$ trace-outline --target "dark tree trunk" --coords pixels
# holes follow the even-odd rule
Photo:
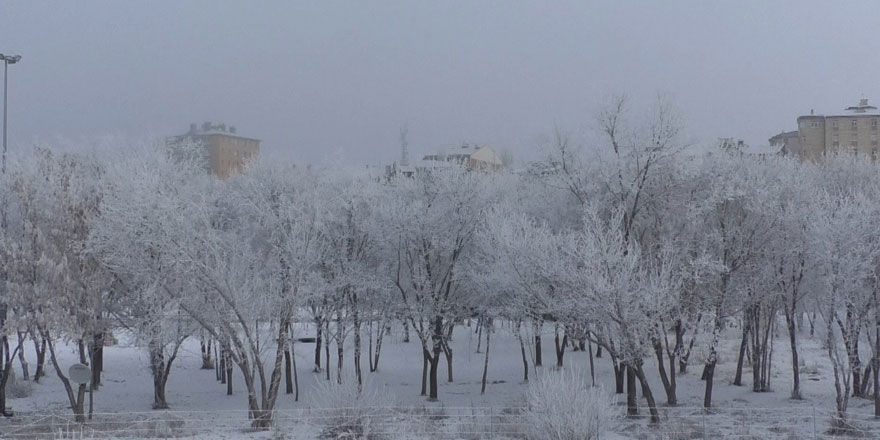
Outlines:
[[[795,323],[791,312],[786,309],[785,317],[790,341],[791,359],[791,363],[793,375],[793,386],[791,394],[791,399],[800,400],[802,399],[800,388],[799,365],[799,358],[797,349],[797,345]]]
[[[33,378],[34,382],[39,382],[40,379],[45,376],[46,345],[46,340],[42,338],[39,338],[40,342],[38,344],[38,338],[35,336],[32,337],[36,354],[36,367],[35,372]]]
[[[226,384],[227,380],[227,355],[224,347],[220,352],[218,366],[220,373],[220,380],[221,384]]]
[[[207,338],[203,336],[200,341],[200,345],[202,360],[202,364],[201,369],[207,370],[211,370],[215,369],[214,365],[214,361],[212,357],[212,341],[209,336]]]
[[[624,393],[625,376],[625,372],[626,368],[625,365],[618,363],[612,355],[612,360],[613,364],[615,380],[615,393],[620,394]]]
[[[667,406],[676,406],[677,403],[674,362],[670,357],[671,373],[671,378],[667,373],[664,360],[664,351],[661,340],[655,340],[653,344],[658,364],[658,370],[667,398]]]
[[[529,369],[525,346],[523,341],[520,336],[519,340],[523,365],[523,381],[528,383],[529,379],[528,372]]]
[[[637,416],[639,412],[638,407],[636,376],[634,369],[630,366],[628,364],[626,369],[627,399],[627,416]]]
[[[490,344],[490,336],[492,332],[491,325],[489,325],[486,330],[486,344],[485,351],[484,366],[482,376],[481,394],[485,394],[486,387],[487,383],[487,377],[489,356]]]
[[[225,368],[226,372],[225,375],[227,379],[226,383],[227,387],[227,395],[233,395],[233,363],[231,358],[227,352],[225,362]]]
[[[92,374],[92,379],[91,386],[94,391],[98,390],[101,385],[101,378],[103,370],[103,359],[104,337],[104,332],[98,332],[93,337],[92,349],[90,355],[92,362],[91,368]]]
[[[291,353],[289,348],[285,348],[284,352],[285,372],[285,394],[292,394],[293,392],[292,374],[291,361]]]
[[[558,327],[557,328],[554,339],[556,356],[556,364],[557,368],[563,368],[563,360],[566,346],[568,342],[568,332],[564,330],[564,334],[562,339],[560,342]]]
[[[316,322],[316,330],[314,364],[314,368],[313,372],[317,373],[321,371],[321,360],[322,336],[322,330],[323,328],[321,322]]]
[[[743,319],[743,323],[740,348],[739,349],[737,365],[733,385],[738,386],[742,386],[742,378],[744,359],[751,323],[750,325],[752,313],[747,311],[746,315]]]
[[[542,352],[541,337],[541,333],[543,326],[543,320],[540,320],[534,324],[535,330],[535,366],[537,367],[542,366]]]
[[[432,354],[429,360],[430,361],[429,378],[429,391],[428,400],[435,401],[438,399],[438,370],[440,355],[443,350],[442,346],[444,342],[443,325],[443,318],[438,316],[433,319],[432,334],[432,341],[433,347]]]
[[[427,380],[428,374],[430,353],[425,349],[423,349],[423,364],[421,385],[421,389],[420,396],[427,396]]]
[[[706,377],[705,382],[704,402],[703,404],[704,408],[711,408],[712,395],[713,387],[713,382],[715,366],[715,361],[714,346],[711,350],[710,359],[709,363],[708,361],[704,372]]]
[[[647,401],[650,415],[650,424],[658,424],[660,421],[659,414],[656,403],[649,385],[646,379],[641,364],[635,368],[635,373],[639,381],[642,388],[643,394]]]
[[[602,356],[602,346],[597,344],[597,347],[595,357],[597,358],[601,358]]]
[[[29,369],[28,363],[25,356],[25,350],[21,349],[17,351],[20,364],[22,371],[22,379],[26,381],[30,380]],[[22,331],[17,332],[18,339],[18,343],[19,347],[24,347],[24,343],[26,338],[26,334]]]

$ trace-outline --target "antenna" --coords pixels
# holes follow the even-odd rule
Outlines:
[[[400,131],[401,158],[400,164],[403,166],[408,166],[408,142],[407,140],[408,128],[407,124],[404,124]]]

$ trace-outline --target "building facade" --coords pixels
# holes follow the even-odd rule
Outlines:
[[[224,123],[214,124],[205,121],[200,127],[193,123],[186,134],[172,137],[167,139],[166,143],[170,146],[180,145],[187,142],[201,145],[204,150],[204,165],[207,171],[223,179],[235,174],[241,173],[247,163],[255,161],[259,154],[261,140],[239,136],[234,126],[227,127]]]
[[[818,161],[827,155],[845,153],[869,156],[872,160],[876,160],[878,153],[878,139],[880,120],[880,114],[874,106],[869,105],[867,99],[862,99],[858,105],[846,108],[847,114],[826,116],[822,115],[812,115],[802,116],[797,119],[801,151],[801,157],[808,160]]]

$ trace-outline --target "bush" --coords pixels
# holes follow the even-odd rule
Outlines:
[[[566,369],[559,371],[546,371],[529,385],[527,400],[527,407],[523,415],[523,421],[526,427],[526,436],[531,439],[577,440],[598,439],[620,415],[612,399],[602,389],[589,386],[581,373],[572,369]]]
[[[323,428],[320,438],[333,439],[364,439],[368,440],[381,439],[385,437],[387,424],[389,419],[386,409],[390,402],[383,402],[378,389],[365,382],[360,391],[355,379],[350,377],[340,385],[333,381],[319,381],[314,392],[317,408],[320,412],[317,421]]]
[[[24,380],[9,382],[7,384],[7,394],[13,398],[26,398],[32,395],[33,391],[32,382]]]

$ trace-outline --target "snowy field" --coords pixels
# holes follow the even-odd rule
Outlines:
[[[278,397],[278,426],[269,432],[249,432],[246,408],[246,396],[237,367],[233,395],[226,395],[226,388],[216,380],[214,370],[202,370],[198,339],[187,340],[169,378],[167,392],[171,410],[151,411],[152,385],[146,350],[128,344],[120,334],[120,345],[106,347],[103,386],[94,396],[95,419],[82,428],[72,422],[63,387],[51,369],[29,397],[9,399],[9,405],[15,412],[15,418],[2,420],[2,438],[91,438],[180,436],[194,438],[275,438],[312,439],[321,436],[324,418],[343,413],[327,406],[340,404],[321,398],[323,376],[312,372],[314,343],[295,344],[301,400],[295,402],[291,394]],[[386,432],[388,438],[518,438],[522,430],[522,421],[516,416],[517,408],[523,405],[527,385],[522,382],[522,364],[518,345],[509,328],[497,325],[490,352],[489,384],[485,395],[480,394],[483,354],[476,353],[477,337],[471,327],[459,326],[454,336],[454,382],[446,383],[445,360],[440,363],[440,401],[431,403],[419,395],[421,367],[420,346],[416,340],[404,344],[400,327],[385,341],[378,372],[365,374],[376,432]],[[714,411],[708,414],[701,410],[703,383],[700,379],[702,353],[694,351],[689,371],[678,379],[679,408],[662,408],[663,420],[659,427],[649,427],[646,420],[620,419],[603,438],[826,438],[834,399],[833,379],[817,335],[812,338],[803,333],[801,344],[803,401],[789,400],[791,382],[788,340],[781,325],[773,347],[772,393],[753,393],[748,386],[732,386],[739,329],[729,329],[725,334],[715,384]],[[880,421],[872,421],[873,402],[865,399],[851,400],[852,421],[859,427],[880,434]],[[538,367],[539,374],[556,374],[552,328],[548,328],[543,337],[544,367]],[[613,393],[614,387],[611,363],[606,356],[595,360],[597,385]],[[588,354],[569,350],[565,354],[566,367],[589,377]],[[655,373],[648,376],[659,404],[664,401],[663,389]],[[77,361],[72,349],[61,349],[63,366]],[[625,394],[615,395],[622,414],[625,409]],[[746,365],[743,383],[750,384],[752,374]],[[335,347],[331,345],[331,368],[335,368]],[[298,337],[307,336],[304,328],[299,328]],[[349,349],[345,365],[351,367]],[[29,359],[32,363],[32,347],[28,347]],[[101,430],[111,430],[115,434],[101,434]],[[641,414],[648,412],[641,401]],[[657,371],[653,363],[648,371]]]

